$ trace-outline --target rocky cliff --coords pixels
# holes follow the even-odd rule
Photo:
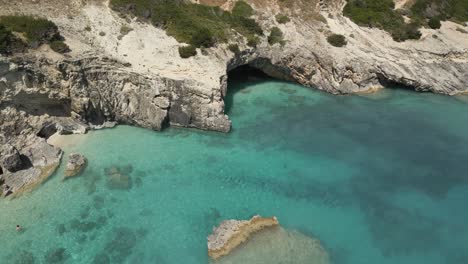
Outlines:
[[[230,120],[224,112],[224,98],[227,91],[227,72],[237,67],[248,64],[278,78],[288,80],[336,94],[367,92],[382,88],[389,83],[400,84],[416,90],[452,95],[468,92],[468,37],[461,25],[445,21],[439,30],[423,29],[421,40],[398,43],[382,30],[359,27],[341,14],[345,1],[313,1],[308,6],[319,19],[307,18],[299,5],[285,7],[275,0],[248,0],[256,10],[255,18],[266,32],[276,25],[284,34],[285,45],[269,44],[265,36],[255,48],[249,47],[239,36],[240,53],[230,52],[227,44],[220,44],[212,48],[203,49],[197,56],[186,59],[179,58],[178,49],[182,45],[164,31],[139,20],[121,16],[111,9],[106,1],[76,0],[67,1],[29,0],[10,1],[0,0],[0,15],[23,13],[47,17],[56,23],[72,51],[65,55],[54,53],[46,44],[26,53],[0,57],[0,72],[1,170],[3,181],[18,190],[27,183],[17,184],[15,179],[25,179],[25,171],[50,169],[59,163],[61,152],[45,143],[45,138],[56,132],[65,133],[84,133],[89,127],[99,127],[111,122],[130,124],[159,130],[168,125],[172,125],[228,132],[230,128]],[[346,35],[349,44],[340,48],[330,45],[325,38],[333,33]],[[15,153],[15,149],[25,162],[18,162],[16,169],[10,169],[4,158]],[[279,25],[274,16],[280,12],[288,15],[292,21]],[[234,1],[207,1],[230,9]],[[33,154],[37,149],[42,155]]]

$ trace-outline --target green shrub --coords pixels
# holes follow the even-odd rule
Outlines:
[[[464,0],[417,0],[411,8],[412,17],[427,18],[437,17],[441,20],[451,20],[457,22],[464,22],[468,21],[468,1]]]
[[[241,53],[240,52],[240,50],[238,45],[236,44],[230,44],[228,47],[230,51],[234,53],[235,54]]]
[[[442,26],[441,25],[440,19],[433,17],[429,19],[428,24],[430,28],[434,29],[438,29]]]
[[[24,16],[4,16],[0,17],[0,22],[7,28],[12,31],[16,32],[23,33],[27,39],[29,43],[36,42],[39,44],[43,43],[47,43],[51,41],[58,40],[61,38],[59,33],[58,28],[54,23],[46,19],[41,18],[37,18],[30,16]]]
[[[394,40],[399,41],[403,41],[409,39],[418,39],[422,36],[418,29],[426,23],[426,19],[429,19],[427,25],[434,29],[440,28],[440,20],[451,20],[455,22],[464,22],[468,21],[468,0],[415,0],[413,5],[407,10],[394,10],[395,6],[393,0],[348,0],[343,13],[356,23],[362,26],[375,27],[385,30],[391,34]],[[412,23],[406,24],[402,15],[408,15],[411,19]]]
[[[51,49],[58,53],[65,53],[70,52],[70,49],[67,44],[66,45],[63,41],[57,40],[55,41],[53,41],[49,44]]]
[[[288,16],[281,14],[277,14],[275,17],[276,21],[281,24],[284,24],[290,22],[290,18]]]
[[[122,25],[120,30],[120,34],[123,36],[127,35],[127,34],[133,30],[131,27],[124,25]]]
[[[349,17],[354,22],[361,26],[380,28],[390,33],[395,41],[403,41],[409,39],[419,39],[421,35],[418,29],[420,25],[416,23],[406,24],[402,15],[395,10],[395,5],[393,0],[348,0],[348,1],[343,11],[344,15]]]
[[[251,47],[256,48],[260,41],[258,37],[254,36],[255,37],[251,37],[247,39],[247,45]]]
[[[340,34],[333,34],[327,37],[327,41],[333,46],[338,47],[342,47],[346,45],[347,43],[345,36],[344,36]]]
[[[283,32],[277,27],[273,27],[271,30],[270,34],[268,38],[268,41],[270,45],[275,45],[273,44],[279,43],[283,46],[285,43],[283,39]]]
[[[247,17],[251,17],[254,13],[254,11],[252,7],[244,1],[241,0],[236,2],[234,7],[232,11],[232,14],[236,16]]]
[[[14,37],[11,31],[6,28],[5,26],[0,24],[0,54],[8,54],[12,51],[10,51],[11,45],[12,42]]]
[[[188,58],[196,55],[197,54],[196,47],[193,46],[193,45],[189,45],[187,46],[179,47],[179,54],[181,58]]]
[[[84,30],[90,32],[92,29],[89,25],[85,27]]]
[[[253,13],[253,9],[244,2],[238,2],[235,7],[232,13],[225,11],[218,7],[209,6],[200,4],[194,4],[186,1],[174,0],[111,0],[111,7],[116,10],[124,14],[131,14],[136,15],[140,18],[151,22],[156,26],[165,29],[167,34],[175,38],[177,41],[187,43],[199,48],[203,47],[207,48],[212,46],[219,42],[227,42],[232,35],[231,29],[236,31],[248,39],[263,34],[262,29],[254,19],[247,18]],[[144,15],[149,9],[152,17],[148,20]]]

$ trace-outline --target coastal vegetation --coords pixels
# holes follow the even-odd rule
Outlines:
[[[347,43],[345,36],[344,36],[340,34],[333,34],[327,37],[327,41],[333,46],[338,47],[342,47],[346,45]]]
[[[248,41],[253,43],[253,40],[259,35],[263,35],[263,30],[254,19],[250,18],[254,13],[254,10],[245,1],[237,1],[232,12],[225,11],[218,7],[192,3],[183,1],[163,0],[111,0],[111,7],[115,10],[125,15],[131,15],[147,21],[158,27],[165,29],[168,35],[173,36],[177,41],[189,44],[197,48],[208,48],[213,46],[217,43],[224,43],[234,36],[236,32],[244,36]]]
[[[468,21],[468,1],[462,0],[417,0],[411,5],[405,6],[400,10],[395,10],[395,4],[393,0],[348,0],[343,12],[345,16],[347,16],[353,21],[361,26],[374,27],[382,29],[390,33],[395,41],[404,41],[410,39],[419,39],[421,36],[420,27],[429,27],[433,29],[440,29],[440,21],[450,20],[458,23]],[[406,22],[403,15],[407,15],[411,22]]]
[[[1,42],[0,47],[0,52],[4,54],[8,54],[20,51],[26,47],[35,48],[42,44],[49,44],[54,51],[62,53],[70,51],[68,47],[63,41],[63,38],[60,34],[57,26],[52,22],[43,18],[37,18],[32,16],[17,15],[13,16],[4,16],[0,17],[0,38]]]
[[[281,24],[284,24],[290,22],[290,18],[287,16],[283,14],[277,14],[275,17],[276,21]]]
[[[180,57],[183,58],[188,58],[196,55],[197,54],[196,47],[192,46],[194,45],[189,45],[187,46],[183,46],[178,49]]]
[[[235,54],[241,53],[240,52],[240,50],[238,44],[230,44],[228,47],[230,51],[234,53]]]
[[[282,46],[286,45],[285,44],[285,42],[283,38],[283,32],[277,27],[273,27],[271,30],[270,34],[268,38],[268,41],[270,45],[274,45],[274,44],[278,43]]]

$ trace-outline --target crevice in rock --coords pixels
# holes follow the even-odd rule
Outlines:
[[[37,134],[37,136],[43,138],[47,139],[51,136],[57,132],[57,127],[55,123],[50,122],[46,122],[42,127],[40,131]]]

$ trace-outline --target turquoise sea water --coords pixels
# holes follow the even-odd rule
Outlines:
[[[229,88],[228,111],[233,123],[233,132],[228,134],[173,128],[158,132],[127,126],[91,132],[85,136],[70,136],[74,143],[64,147],[65,153],[78,152],[84,154],[91,163],[79,178],[62,181],[64,166],[37,190],[18,199],[0,201],[0,263],[208,263],[206,240],[213,226],[225,219],[247,219],[256,214],[267,216],[276,215],[283,227],[320,240],[335,264],[468,264],[468,104],[456,98],[390,89],[368,96],[335,96],[288,83],[263,80],[232,83]],[[108,181],[114,170],[130,178],[121,177],[120,185]],[[311,260],[291,259],[289,263],[315,263]],[[25,227],[21,234],[15,231],[16,223]],[[250,263],[262,263],[257,258]]]

